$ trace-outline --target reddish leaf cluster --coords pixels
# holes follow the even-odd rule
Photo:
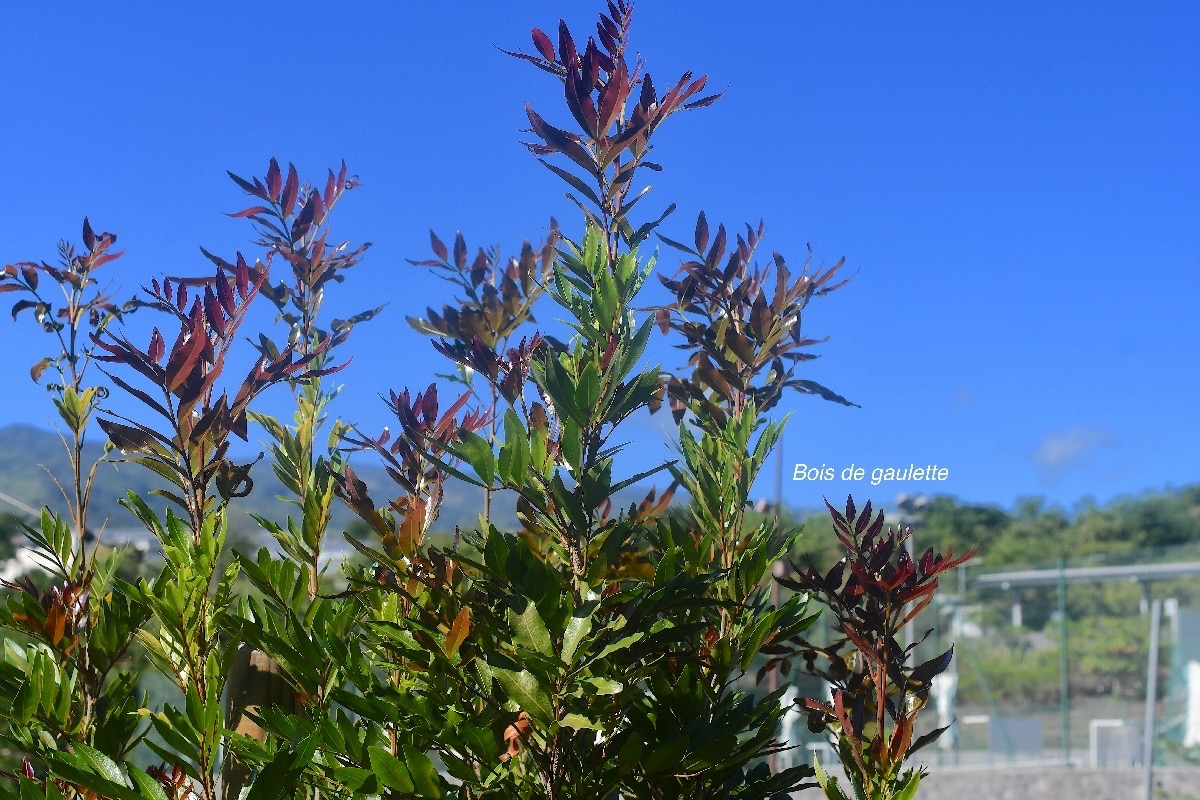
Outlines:
[[[279,308],[281,318],[301,334],[302,340],[315,333],[312,328],[326,283],[344,281],[343,271],[357,264],[371,244],[366,242],[350,250],[348,241],[332,245],[329,241],[328,214],[345,192],[360,185],[357,176],[348,176],[346,163],[342,162],[338,173],[328,170],[323,192],[301,182],[295,166],[289,163],[285,179],[277,159],[271,158],[264,181],[256,177],[248,181],[230,172],[229,177],[248,194],[268,205],[254,205],[229,214],[233,217],[250,219],[256,224],[260,237],[258,243],[281,256],[291,267],[293,284],[262,285],[261,292]],[[334,321],[329,332],[318,332],[318,336],[332,335],[334,347],[344,341],[355,324],[370,319],[381,310],[381,306],[346,319]],[[236,266],[201,248],[205,256],[224,271],[233,272]],[[278,349],[262,337],[259,350],[273,356]],[[311,343],[303,340],[299,345],[301,352],[306,352]]]
[[[416,266],[427,267],[440,271],[443,278],[458,286],[465,296],[458,299],[457,307],[446,304],[440,313],[427,307],[425,319],[406,318],[414,328],[427,335],[438,336],[466,347],[478,340],[484,348],[493,350],[514,333],[519,326],[532,319],[531,306],[550,275],[560,235],[555,221],[551,219],[549,236],[538,250],[527,241],[523,243],[519,257],[509,259],[505,268],[497,272],[498,250],[479,248],[472,260],[468,263],[468,250],[463,234],[457,233],[452,254],[443,242],[431,231],[431,244],[436,258],[409,262]]]
[[[520,754],[522,739],[531,732],[531,727],[527,713],[523,710],[518,713],[517,719],[504,730],[503,739],[506,749],[499,757],[499,761],[503,763]]]
[[[815,733],[831,725],[841,739],[850,744],[850,752],[864,775],[878,769],[890,775],[913,753],[938,737],[944,728],[912,740],[917,713],[928,700],[934,677],[948,668],[953,649],[914,667],[906,663],[916,645],[902,646],[897,637],[933,599],[941,575],[975,557],[977,549],[960,556],[937,554],[931,547],[915,561],[904,546],[913,530],[885,527],[883,512],[873,518],[869,501],[859,514],[850,496],[843,514],[827,503],[836,535],[847,553],[827,572],[796,568],[797,578],[776,578],[782,586],[817,596],[833,612],[838,639],[824,648],[808,643],[802,653],[809,673],[825,678],[834,686],[832,703],[806,698],[810,727]],[[822,656],[826,665],[815,663]]]
[[[59,244],[60,267],[43,262],[21,262],[6,265],[0,272],[0,293],[23,292],[31,297],[14,302],[11,312],[14,321],[23,311],[32,310],[39,325],[48,332],[57,332],[67,328],[77,330],[85,314],[92,328],[99,327],[104,319],[120,317],[125,309],[112,302],[112,295],[97,290],[91,297],[84,297],[88,288],[98,284],[93,272],[123,255],[124,251],[110,251],[117,239],[116,235],[108,232],[95,233],[86,217],[82,231],[84,250],[78,253],[73,244],[64,241]],[[66,302],[57,308],[39,290],[40,277],[43,273],[62,289]],[[44,359],[30,373],[36,382],[52,359]]]
[[[84,585],[65,580],[61,586],[52,586],[46,590],[39,590],[28,575],[18,583],[0,581],[1,585],[19,592],[18,599],[9,601],[19,605],[20,611],[13,611],[11,618],[24,626],[24,632],[40,638],[67,655],[71,654],[80,643],[79,632],[88,625],[88,601],[90,577]]]
[[[694,369],[690,379],[672,378],[667,388],[676,418],[681,419],[685,408],[696,403],[721,419],[724,403],[738,410],[747,399],[752,399],[761,413],[772,408],[788,388],[847,405],[851,402],[816,382],[795,377],[795,364],[818,357],[806,349],[825,340],[806,338],[802,331],[803,311],[813,297],[827,294],[843,286],[847,281],[832,282],[844,262],[809,273],[811,256],[805,261],[802,273],[794,278],[783,256],[775,251],[767,268],[752,261],[765,230],[761,222],[757,228],[747,225],[744,236],[739,233],[731,249],[723,224],[712,237],[703,211],[698,216],[693,247],[659,235],[665,243],[691,256],[672,277],[659,276],[665,287],[676,296],[673,304],[657,311],[657,320],[664,333],[674,328],[686,341],[677,347],[692,351],[688,364]]]
[[[148,379],[161,392],[161,400],[108,372],[114,382],[167,421],[166,435],[155,427],[117,415],[99,422],[114,445],[131,458],[172,481],[184,495],[168,495],[195,516],[202,513],[206,488],[214,479],[223,498],[241,496],[249,491],[248,466],[236,466],[226,458],[230,433],[246,440],[249,404],[266,388],[281,381],[306,379],[338,370],[313,368],[313,363],[324,351],[323,345],[302,356],[290,344],[273,358],[262,356],[245,378],[231,401],[225,390],[214,399],[216,384],[224,369],[226,355],[251,304],[268,278],[267,268],[252,271],[240,254],[231,278],[219,269],[211,279],[152,281],[147,305],[174,316],[180,328],[169,350],[163,334],[155,327],[145,349],[110,331],[91,339],[104,353],[96,359],[130,367]],[[188,285],[203,287],[197,295],[188,292]]]
[[[533,358],[542,351],[545,341],[539,332],[529,337],[523,337],[517,346],[510,348],[502,355],[487,347],[479,337],[475,337],[470,347],[459,341],[448,341],[444,339],[434,342],[434,348],[453,361],[471,368],[497,387],[502,397],[510,404],[516,403],[523,394],[525,385],[529,377]]]
[[[702,107],[717,101],[720,94],[691,99],[705,88],[707,75],[695,79],[686,71],[661,98],[649,73],[643,73],[640,61],[631,70],[626,57],[633,5],[625,0],[608,3],[608,14],[600,14],[595,37],[589,37],[581,54],[565,21],[559,23],[557,51],[549,36],[536,27],[531,33],[537,55],[509,52],[562,79],[566,103],[580,134],[551,125],[527,104],[530,132],[539,140],[525,144],[536,155],[563,154],[588,175],[588,180],[543,160],[543,164],[589,201],[596,212],[571,195],[589,220],[605,231],[614,247],[613,233],[618,232],[629,242],[641,241],[666,215],[635,231],[625,218],[642,194],[629,199],[633,176],[640,166],[657,171],[662,167],[643,159],[651,151],[650,137],[663,120],[675,112]]]
[[[389,506],[397,515],[395,519],[385,516],[378,511],[365,483],[347,466],[335,487],[339,497],[382,538],[385,551],[393,559],[412,558],[437,514],[444,475],[438,460],[445,454],[446,445],[457,438],[460,430],[477,431],[487,424],[486,416],[477,412],[468,412],[459,420],[458,415],[470,398],[470,393],[465,393],[440,415],[436,384],[431,384],[426,391],[411,397],[407,389],[390,395],[389,406],[401,425],[402,434],[395,437],[386,428],[379,437],[346,436],[343,441],[352,448],[371,450],[382,457],[388,474],[405,492],[389,502]],[[350,539],[351,544],[361,549],[360,543]]]
[[[169,768],[165,764],[148,769],[147,774],[160,784],[170,800],[199,800],[200,796],[185,769],[180,764],[174,764]]]
[[[280,167],[276,159],[272,158],[269,165],[265,183],[257,178],[247,181],[229,171],[230,178],[249,194],[270,204],[270,206],[253,206],[228,215],[233,217],[252,219],[278,239],[297,244],[324,224],[326,215],[344,192],[360,185],[357,176],[347,176],[347,167],[344,161],[336,175],[329,169],[323,194],[312,188],[300,186],[298,174],[294,165],[289,164],[287,179],[283,179]],[[279,220],[273,213],[277,211],[285,218],[292,218],[298,199],[302,208],[289,227],[278,226]],[[323,272],[326,281],[334,277],[331,269]]]

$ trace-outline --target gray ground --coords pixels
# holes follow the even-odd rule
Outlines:
[[[916,800],[1076,800],[1142,800],[1142,773],[1140,769],[1071,769],[1059,767],[1022,767],[989,769],[945,769],[931,772],[922,782]],[[1159,767],[1153,773],[1153,800],[1200,800],[1200,768]],[[819,790],[808,790],[794,796],[802,800],[818,800],[822,795]]]

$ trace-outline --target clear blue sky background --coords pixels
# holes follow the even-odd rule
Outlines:
[[[936,464],[949,468],[949,480],[937,485],[784,482],[787,502],[807,507],[848,492],[889,502],[901,491],[938,491],[1009,506],[1018,496],[1041,495],[1064,506],[1200,481],[1200,425],[1197,421],[1200,270],[1200,13],[1192,2],[921,4],[640,2],[633,37],[660,87],[690,68],[727,94],[715,107],[671,119],[655,153],[665,167],[647,204],[680,205],[663,232],[686,239],[699,209],[730,225],[766,220],[769,247],[800,263],[806,243],[828,264],[843,256],[856,277],[848,287],[811,306],[809,332],[832,337],[807,374],[862,404],[857,410],[797,397],[783,447],[789,475],[796,464],[877,467]],[[372,431],[387,423],[379,392],[426,384],[443,363],[403,319],[443,300],[445,285],[403,261],[428,255],[428,229],[514,250],[524,238],[541,239],[552,214],[571,232],[581,226],[559,183],[518,144],[525,100],[562,125],[567,119],[555,79],[501,54],[495,46],[529,50],[532,25],[551,31],[563,15],[578,32],[589,29],[600,6],[589,3],[214,3],[201,4],[6,4],[0,12],[0,173],[4,185],[0,262],[52,258],[58,238],[78,239],[82,217],[118,234],[128,253],[109,273],[128,291],[157,273],[205,270],[197,245],[228,255],[249,247],[250,227],[221,215],[245,204],[223,170],[261,176],[271,155],[318,180],[343,157],[364,182],[338,209],[335,236],[376,245],[330,303],[344,315],[387,300],[387,314],[355,335],[340,413]],[[51,425],[49,399],[25,374],[48,344],[26,318],[16,325],[0,317],[4,382],[0,421]],[[668,456],[660,418],[631,422],[630,469]]]

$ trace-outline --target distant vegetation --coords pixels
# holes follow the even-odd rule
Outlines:
[[[1111,560],[1121,556],[1146,558],[1144,551],[1188,545],[1200,545],[1200,484],[1176,490],[1121,499],[1103,506],[1087,500],[1070,513],[1056,506],[1048,506],[1039,498],[1021,498],[1010,512],[997,505],[962,503],[949,496],[933,497],[911,513],[918,549],[963,550],[972,545],[982,546],[984,555],[969,564],[972,572],[993,571],[1002,567],[1053,565],[1057,558]],[[808,536],[805,540],[810,556],[819,563],[827,563],[834,551],[827,536]],[[823,530],[827,523],[824,512],[806,522]]]
[[[916,550],[961,551],[972,545],[982,545],[983,553],[966,567],[966,592],[961,594],[955,575],[944,578],[942,590],[970,611],[969,618],[984,629],[986,636],[960,643],[959,703],[984,705],[989,695],[994,703],[1007,708],[1043,706],[1059,703],[1059,660],[1056,588],[1050,587],[1003,591],[974,589],[973,579],[982,574],[1021,568],[1055,568],[1060,557],[1067,567],[1079,567],[1200,560],[1200,484],[1179,489],[1120,499],[1102,506],[1085,500],[1069,512],[1034,498],[1021,499],[1010,510],[994,505],[964,503],[949,497],[934,497],[910,511],[907,523],[915,527]],[[1148,587],[1128,581],[1070,584],[1065,594],[1071,703],[1100,698],[1136,703],[1144,697],[1149,623],[1143,612],[1143,589],[1156,599],[1175,598],[1183,609],[1200,607],[1200,580],[1192,578],[1154,583]],[[826,515],[805,518],[800,563],[831,564],[835,553]],[[935,608],[923,614],[916,628],[931,631],[930,651],[949,636],[949,608],[939,616]],[[1021,628],[1012,627],[1011,606],[1019,599],[1023,617]],[[1160,695],[1168,689],[1168,680],[1160,680]],[[1170,662],[1168,652],[1163,653],[1163,671]],[[1163,648],[1173,646],[1167,636]]]

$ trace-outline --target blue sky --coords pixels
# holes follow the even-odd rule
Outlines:
[[[796,464],[867,468],[943,465],[949,478],[935,484],[784,480],[785,500],[803,507],[847,493],[889,502],[900,491],[946,492],[967,500],[1010,505],[1019,496],[1040,495],[1064,506],[1200,481],[1200,426],[1197,422],[1200,258],[1200,13],[1192,3],[865,4],[666,2],[642,1],[635,14],[634,41],[660,86],[691,68],[727,94],[715,107],[675,117],[662,130],[655,155],[665,168],[644,204],[680,206],[662,231],[686,239],[699,209],[732,227],[764,219],[767,245],[799,263],[809,242],[819,263],[846,257],[852,284],[809,308],[809,333],[831,337],[807,374],[862,405],[854,410],[799,396],[783,406],[793,414],[782,448],[789,479]],[[578,33],[590,28],[599,6],[588,3],[217,3],[199,6],[100,3],[79,8],[7,3],[0,14],[6,45],[0,52],[0,172],[7,195],[0,221],[0,262],[52,258],[58,238],[78,239],[81,219],[117,233],[128,254],[109,273],[128,292],[155,274],[205,271],[198,245],[228,256],[241,249],[254,256],[247,225],[222,216],[244,202],[223,171],[260,176],[272,155],[316,179],[343,158],[364,183],[337,209],[336,237],[375,244],[329,304],[343,315],[386,301],[389,310],[352,339],[339,412],[371,432],[388,422],[378,393],[426,384],[444,365],[403,317],[443,303],[444,284],[405,262],[428,254],[428,229],[514,251],[525,237],[540,241],[553,214],[569,233],[581,225],[558,182],[519,145],[527,99],[548,119],[567,124],[556,80],[500,53],[496,46],[530,50],[529,28],[552,30],[563,15]],[[16,325],[0,316],[6,390],[0,420],[50,426],[51,404],[25,373],[48,345],[26,320]],[[660,418],[631,421],[629,469],[669,456]],[[671,350],[656,351],[665,366],[678,366]],[[661,265],[671,269],[678,259],[664,248]]]

